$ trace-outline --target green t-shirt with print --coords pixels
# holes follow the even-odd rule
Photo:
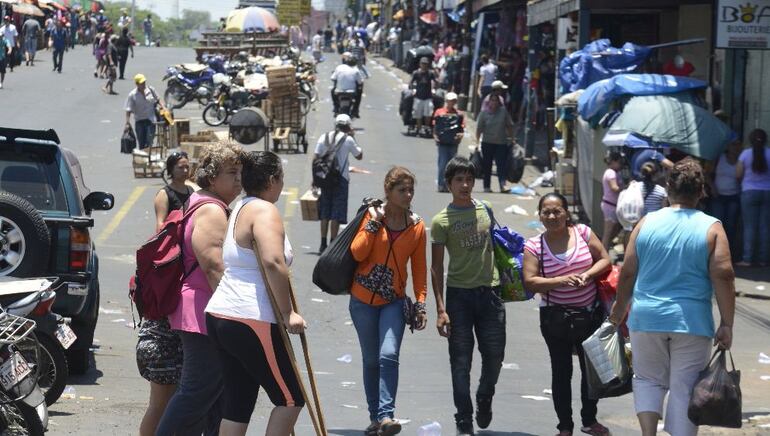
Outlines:
[[[460,208],[450,205],[433,217],[431,228],[432,243],[444,245],[449,253],[449,263],[446,286],[467,289],[483,286],[499,286],[499,278],[497,270],[494,266],[494,252],[490,233],[491,219],[485,207],[481,202],[475,201],[475,206],[466,208]]]

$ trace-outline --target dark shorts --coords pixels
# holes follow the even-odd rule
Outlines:
[[[332,220],[343,224],[347,223],[348,194],[349,188],[349,180],[342,179],[338,185],[332,189],[322,190],[319,199],[319,215],[321,220]]]
[[[234,422],[248,423],[253,413],[260,388],[264,389],[273,405],[287,407],[303,407],[305,403],[301,388],[301,382],[292,365],[288,350],[283,341],[279,325],[251,319],[237,319],[208,313],[206,317],[209,337],[217,347],[222,367],[224,381],[223,402],[223,418]]]
[[[137,365],[141,376],[151,382],[163,385],[171,385],[178,384],[181,372],[183,361],[182,345],[179,336],[171,330],[168,321],[164,319],[159,321],[147,320],[143,321],[139,331],[139,338],[136,348],[136,355]]]

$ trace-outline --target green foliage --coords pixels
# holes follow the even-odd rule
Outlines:
[[[179,46],[191,46],[190,33],[196,30],[202,25],[209,29],[215,29],[218,25],[211,20],[210,12],[204,11],[183,10],[180,18],[171,18],[167,20],[163,20],[157,15],[148,10],[137,7],[135,11],[135,21],[133,25],[132,33],[139,39],[143,39],[142,32],[142,22],[148,15],[152,15],[153,27],[153,38],[160,38],[162,45]],[[130,15],[131,2],[110,2],[105,4],[105,14],[115,26],[121,14],[121,10],[125,8]]]

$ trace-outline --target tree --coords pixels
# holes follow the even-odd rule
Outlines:
[[[196,30],[202,25],[208,28],[216,28],[216,23],[212,22],[210,13],[206,11],[182,10],[182,18],[173,18],[166,20],[148,10],[136,7],[135,12],[135,22],[133,26],[132,33],[135,35],[141,34],[141,23],[148,15],[152,15],[153,25],[153,38],[160,39],[164,45],[179,46],[185,46],[190,45],[189,35],[191,31]],[[118,2],[110,2],[105,4],[105,14],[112,24],[116,24],[123,8],[130,11],[131,6],[130,2],[120,1]]]

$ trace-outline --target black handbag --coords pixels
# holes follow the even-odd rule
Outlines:
[[[469,158],[470,162],[474,165],[475,169],[475,179],[483,179],[483,170],[482,172],[483,165],[483,161],[481,151],[477,147],[471,154]]]
[[[124,154],[131,154],[134,150],[136,148],[137,142],[135,134],[131,126],[127,125],[125,129],[121,138],[121,146],[120,151]]]

